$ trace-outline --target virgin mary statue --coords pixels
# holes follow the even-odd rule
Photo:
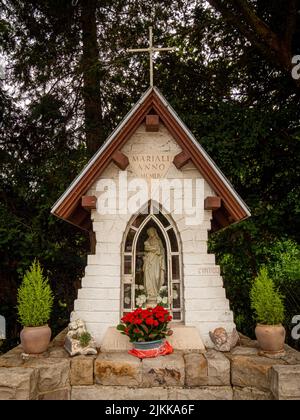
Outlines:
[[[148,238],[144,244],[144,251],[145,251],[143,268],[144,276],[144,284],[148,297],[148,303],[155,304],[161,288],[163,286],[165,274],[165,251],[161,240],[155,228],[152,227],[147,230]]]

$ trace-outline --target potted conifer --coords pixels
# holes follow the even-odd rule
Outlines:
[[[53,294],[50,287],[48,279],[44,277],[42,269],[39,262],[35,260],[28,271],[24,275],[22,283],[18,290],[18,310],[19,320],[23,328],[20,335],[21,343],[25,353],[32,354],[38,354],[46,351],[49,345],[51,337],[51,330],[47,324],[50,317],[53,304]]]
[[[262,350],[269,353],[275,353],[283,351],[286,333],[282,323],[284,319],[284,310],[283,297],[276,289],[273,281],[269,276],[266,268],[262,268],[254,281],[253,285],[250,292],[251,308],[254,310],[257,322],[255,332],[258,343]]]

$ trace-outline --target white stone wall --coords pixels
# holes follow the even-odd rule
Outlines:
[[[73,317],[82,318],[86,323],[88,328],[100,345],[107,328],[116,325],[120,320],[121,296],[121,250],[124,232],[131,217],[130,215],[100,215],[94,210],[92,216],[94,230],[96,234],[96,255],[89,255],[85,272],[75,305]],[[184,215],[171,214],[179,232],[183,251],[183,282],[184,304],[184,324],[197,326],[206,345],[210,347],[209,331],[219,327],[224,327],[229,333],[235,327],[220,273],[220,268],[215,263],[215,255],[207,253],[207,239],[212,215],[210,211],[205,211],[202,225],[188,226]],[[132,154],[147,153],[168,153],[173,157],[182,151],[163,125],[158,133],[150,133],[145,131],[145,126],[141,125],[122,150],[130,159]],[[179,170],[172,164],[164,177],[170,180],[175,179],[190,179],[203,178],[193,164],[189,163]],[[119,176],[119,170],[114,164],[110,165],[99,178],[117,180]],[[215,195],[209,185],[205,182],[205,197]],[[97,189],[98,180],[87,194],[99,196]],[[127,169],[129,180],[137,176],[130,165]]]

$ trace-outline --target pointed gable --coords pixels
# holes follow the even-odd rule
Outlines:
[[[214,202],[210,203],[211,208],[216,208],[213,212],[213,230],[217,230],[228,225],[242,220],[250,216],[249,209],[217,166],[197,141],[166,100],[156,88],[149,88],[90,161],[52,208],[52,213],[58,217],[86,230],[91,230],[91,224],[90,213],[87,205],[82,208],[82,198],[89,189],[111,162],[116,163],[122,170],[127,166],[126,157],[119,151],[141,124],[147,120],[149,130],[155,131],[157,123],[153,115],[155,113],[179,145],[182,151],[174,160],[175,167],[180,168],[190,160],[201,173],[206,181],[217,195]],[[213,204],[218,201],[218,205]]]

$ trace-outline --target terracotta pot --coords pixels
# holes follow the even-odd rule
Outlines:
[[[20,333],[21,343],[25,353],[30,354],[38,354],[42,353],[46,351],[49,345],[51,337],[51,330],[47,324],[43,326],[35,327],[24,327]]]
[[[268,352],[274,353],[279,352],[284,350],[284,346],[286,333],[285,328],[281,324],[275,325],[269,325],[257,324],[255,331],[256,336],[259,345],[262,350]]]

